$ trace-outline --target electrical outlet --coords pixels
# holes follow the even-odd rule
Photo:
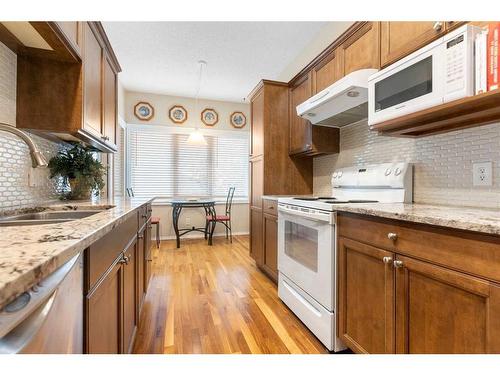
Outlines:
[[[483,162],[481,163],[473,163],[473,186],[492,186],[492,162]]]

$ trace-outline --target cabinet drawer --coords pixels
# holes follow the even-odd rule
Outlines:
[[[263,207],[264,213],[266,213],[272,215],[277,216],[278,214],[277,206],[278,204],[277,200],[265,199],[263,201]]]
[[[348,214],[339,214],[338,219],[338,230],[339,236],[350,238],[378,247],[384,248],[394,252],[434,263],[449,268],[458,270],[492,280],[500,281],[500,238],[468,232],[419,224],[387,220],[376,219],[371,217]],[[388,239],[391,232],[394,236],[394,240]]]

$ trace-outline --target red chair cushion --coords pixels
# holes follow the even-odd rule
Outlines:
[[[160,217],[151,217],[151,224],[158,224],[160,221]]]
[[[215,220],[218,221],[229,221],[230,219],[231,218],[227,215],[216,215]],[[213,220],[211,215],[207,215],[207,220],[211,221]]]

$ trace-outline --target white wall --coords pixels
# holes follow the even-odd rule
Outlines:
[[[125,120],[127,123],[138,124],[163,125],[176,126],[190,128],[196,127],[210,129],[219,130],[250,131],[250,105],[246,103],[241,103],[220,101],[203,99],[198,99],[198,107],[196,110],[196,101],[192,98],[134,92],[125,91]],[[155,113],[153,118],[149,121],[140,121],[134,114],[134,106],[141,101],[149,102],[154,108]],[[168,116],[168,111],[174,105],[181,105],[188,111],[188,119],[182,124],[176,124],[171,121]],[[212,108],[216,110],[219,116],[219,120],[217,124],[211,127],[204,126],[201,120],[201,112],[206,108]],[[241,129],[235,129],[230,124],[229,118],[231,113],[237,111],[244,112],[247,122],[245,127]]]
[[[310,62],[324,50],[355,22],[349,21],[341,21],[337,22],[330,22],[321,29],[310,43],[300,53],[280,74],[276,80],[287,82],[292,78]]]

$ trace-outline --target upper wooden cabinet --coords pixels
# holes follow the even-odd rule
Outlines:
[[[405,22],[383,21],[381,24],[380,34],[381,38],[381,65],[386,66],[407,55],[435,39],[446,32],[447,25],[445,21]],[[450,23],[449,27],[453,26]]]
[[[314,94],[318,93],[329,86],[342,77],[343,74],[342,61],[341,57],[339,56],[340,50],[334,50],[326,56],[316,65],[312,69],[312,90]]]
[[[121,70],[102,25],[98,22],[29,22],[20,22],[16,27],[30,27],[31,32],[37,32],[53,50],[23,46],[21,41],[15,38],[5,25],[0,24],[0,41],[5,42],[17,55],[17,127],[27,129],[52,139],[56,137],[66,141],[81,141],[103,152],[116,152],[115,136],[117,89],[117,74]]]
[[[371,68],[378,69],[380,68],[380,22],[366,22],[344,41],[337,50],[339,51],[342,77],[356,70]]]
[[[252,157],[263,155],[264,149],[264,90],[260,90],[253,98],[251,102],[251,150],[250,152]]]
[[[318,77],[317,73],[310,72],[291,83],[289,91],[290,100],[289,143],[290,146],[289,151],[290,155],[303,156],[314,156],[337,153],[339,152],[339,129],[330,127],[312,125],[309,121],[304,119],[297,115],[296,106],[309,99],[312,95],[312,80]],[[319,83],[323,85],[327,84],[327,71],[331,70],[332,64],[327,69],[325,64],[325,71],[321,72],[318,80],[314,84]]]

